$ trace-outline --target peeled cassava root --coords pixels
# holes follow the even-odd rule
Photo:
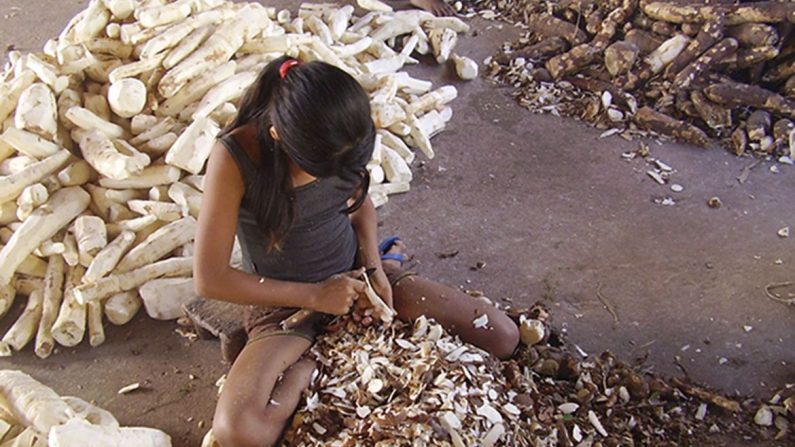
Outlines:
[[[22,372],[13,370],[1,370],[0,375],[0,398],[11,422],[22,430],[15,436],[7,431],[3,437],[4,445],[16,446],[85,447],[171,447],[171,441],[167,434],[159,430],[141,427],[122,427],[110,413],[75,397],[61,397],[51,389]]]
[[[43,51],[29,54],[13,51],[0,81],[0,228],[4,233],[0,254],[0,316],[11,306],[16,294],[28,298],[26,309],[0,343],[0,354],[8,355],[35,341],[35,352],[43,358],[53,353],[54,343],[73,347],[86,338],[93,347],[104,342],[103,320],[124,325],[143,305],[153,318],[174,319],[182,314],[181,303],[194,297],[191,275],[192,242],[201,205],[203,173],[218,132],[235,116],[240,98],[268,62],[284,54],[307,61],[320,60],[333,64],[356,78],[370,95],[378,141],[368,168],[373,174],[371,195],[377,207],[387,202],[389,195],[409,191],[416,148],[433,158],[431,138],[444,129],[453,115],[449,104],[458,94],[454,86],[434,87],[431,82],[411,77],[403,68],[417,62],[416,55],[432,54],[439,63],[449,61],[463,80],[478,76],[478,64],[454,51],[459,35],[470,28],[458,18],[439,18],[419,10],[394,12],[379,1],[362,1],[360,6],[372,12],[358,18],[352,6],[304,4],[294,13],[251,3],[198,0],[159,1],[90,0],[86,9],[71,20],[57,38],[50,40]],[[41,282],[39,292],[30,284]]]

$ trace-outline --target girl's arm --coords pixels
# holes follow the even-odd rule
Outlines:
[[[359,266],[367,268],[377,268],[376,272],[371,276],[376,293],[391,307],[393,308],[392,291],[382,265],[380,254],[378,249],[377,228],[377,213],[369,195],[365,199],[361,207],[350,215],[351,221],[357,236],[358,244],[358,249],[357,258]]]
[[[194,281],[197,295],[239,304],[249,304],[267,307],[301,307],[334,314],[345,313],[350,305],[345,303],[358,295],[362,282],[354,280],[346,275],[337,275],[324,282],[315,284],[274,280],[247,273],[229,266],[236,230],[239,209],[245,189],[241,174],[234,160],[222,144],[218,142],[211,152],[204,181],[204,191],[195,240],[194,267]]]

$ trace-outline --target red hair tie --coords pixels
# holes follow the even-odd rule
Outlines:
[[[302,63],[298,60],[294,59],[290,59],[282,63],[279,69],[279,71],[281,79],[285,79],[286,76],[289,70],[294,67],[298,66]]]

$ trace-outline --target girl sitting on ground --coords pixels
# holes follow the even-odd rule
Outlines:
[[[315,362],[303,355],[333,316],[347,314],[366,288],[361,275],[368,268],[374,291],[407,322],[423,314],[438,321],[451,333],[503,359],[510,356],[519,342],[518,327],[503,312],[458,290],[426,280],[402,269],[405,245],[394,236],[378,246],[376,212],[368,195],[369,177],[365,166],[371,158],[376,130],[371,119],[368,95],[354,78],[338,68],[322,62],[302,63],[284,56],[267,65],[242,99],[236,119],[221,133],[209,159],[205,177],[203,202],[195,242],[194,280],[199,296],[247,305],[244,318],[249,341],[232,366],[215,411],[213,432],[222,447],[264,446],[277,444],[315,370]],[[228,266],[236,233],[241,243],[245,271]],[[315,310],[311,317],[286,330],[281,323],[299,309]],[[485,313],[490,324],[487,330],[474,328],[472,321]]]

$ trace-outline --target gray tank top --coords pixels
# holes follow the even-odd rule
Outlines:
[[[350,219],[344,212],[352,192],[350,185],[336,177],[320,178],[308,184],[295,188],[295,219],[288,233],[281,243],[280,248],[269,251],[265,233],[259,226],[247,200],[248,190],[252,177],[258,174],[256,166],[246,152],[230,134],[219,139],[236,162],[241,172],[246,188],[238,215],[237,235],[242,249],[244,267],[249,271],[265,277],[281,280],[301,282],[317,282],[353,268],[358,244]]]

